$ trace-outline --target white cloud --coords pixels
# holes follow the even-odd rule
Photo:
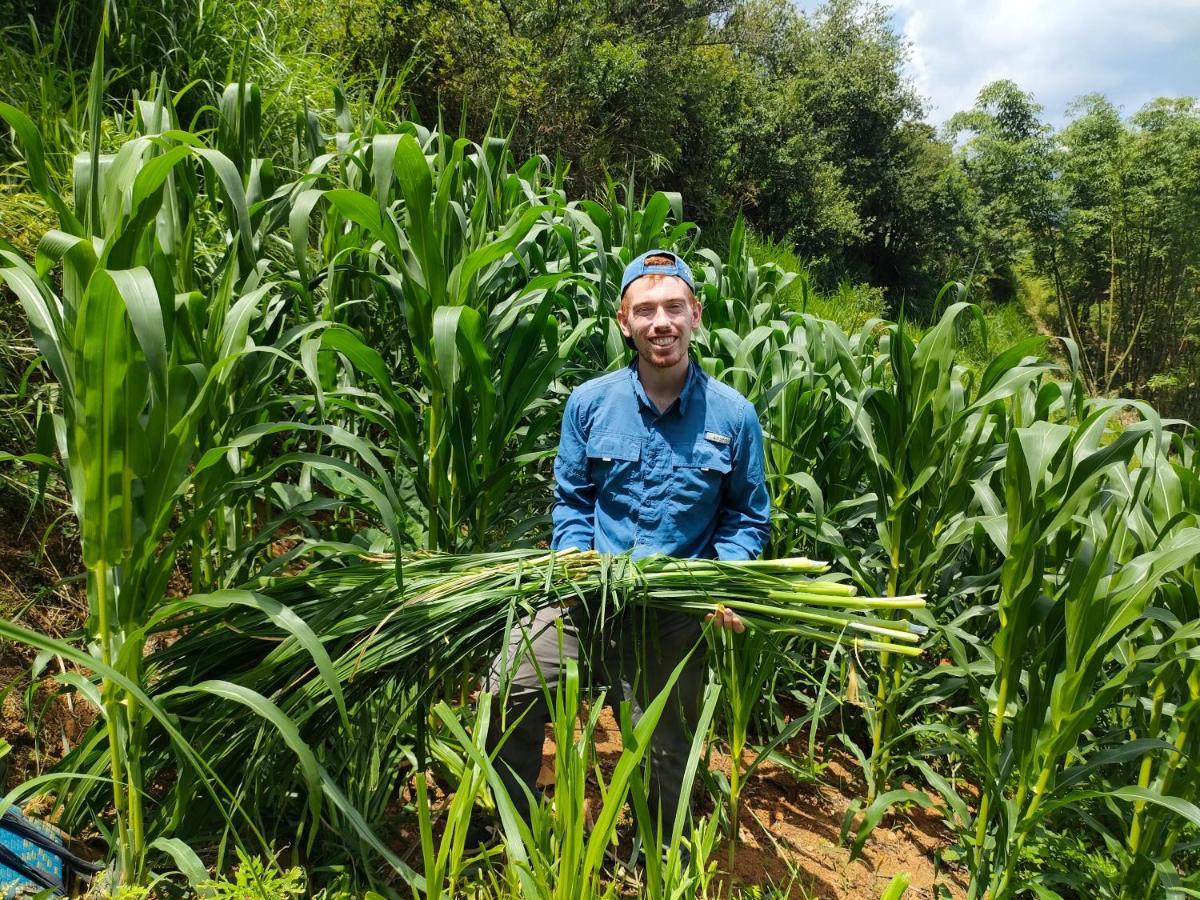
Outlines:
[[[894,22],[910,44],[909,72],[919,93],[927,99],[927,119],[939,125],[955,112],[971,107],[980,88],[992,81],[1006,77],[1034,95],[1052,124],[1062,125],[1069,102],[1084,93],[1102,92],[1128,115],[1156,96],[1200,95],[1200,0],[1057,0],[894,0]]]

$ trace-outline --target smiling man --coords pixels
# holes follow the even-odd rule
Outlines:
[[[552,548],[594,549],[604,553],[663,554],[680,558],[751,559],[759,555],[769,534],[769,502],[764,479],[762,433],[753,406],[737,392],[706,375],[689,356],[689,344],[702,315],[690,269],[679,256],[662,250],[639,255],[624,271],[617,321],[636,356],[630,366],[579,385],[568,398],[554,470],[556,481]],[[596,611],[577,605],[566,610],[545,609],[513,631],[507,651],[493,666],[488,688],[496,695],[503,689],[501,671],[512,675],[506,705],[507,720],[525,713],[497,756],[509,792],[524,813],[525,789],[534,795],[547,717],[542,681],[553,691],[564,657],[593,663],[618,699],[630,699],[635,721],[650,699],[662,691],[680,660],[697,647],[672,689],[669,703],[651,743],[651,811],[660,813],[668,833],[681,802],[680,791],[705,673],[699,621],[692,615],[667,611],[628,612],[612,623],[591,621]],[[743,623],[728,609],[708,615],[718,626],[743,631]]]

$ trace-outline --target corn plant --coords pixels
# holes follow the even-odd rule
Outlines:
[[[970,854],[971,896],[1008,897],[1030,881],[1029,874],[1020,874],[1023,848],[1054,817],[1100,795],[1125,803],[1143,802],[1200,824],[1200,810],[1181,797],[1130,784],[1087,790],[1080,783],[1118,756],[1095,747],[1095,727],[1126,690],[1142,690],[1155,679],[1162,647],[1136,639],[1148,628],[1147,606],[1174,574],[1193,560],[1199,532],[1193,527],[1174,528],[1151,547],[1139,547],[1130,526],[1137,500],[1152,482],[1152,469],[1141,469],[1135,494],[1127,495],[1122,475],[1136,453],[1160,440],[1157,419],[1134,424],[1104,443],[1105,426],[1115,411],[1112,404],[1093,403],[1079,425],[1039,422],[1015,430],[1008,445],[1004,473],[1006,512],[1004,528],[991,531],[1005,557],[1000,576],[999,629],[989,649],[960,627],[943,629],[957,664],[946,676],[961,679],[986,717],[973,738],[953,728],[934,724],[918,727],[971,761],[982,793],[975,814],[951,781],[922,760],[916,763],[939,793]],[[856,847],[887,805],[901,799],[929,802],[911,791],[893,791],[880,796],[868,811]],[[1168,656],[1179,654],[1183,634],[1168,642]]]
[[[1148,640],[1162,649],[1148,684],[1140,690],[1130,690],[1121,705],[1130,747],[1144,747],[1126,779],[1138,789],[1195,803],[1200,796],[1200,780],[1195,766],[1188,763],[1200,750],[1200,664],[1195,658],[1195,623],[1200,617],[1200,570],[1195,556],[1165,579],[1157,595],[1160,620],[1148,623]],[[1196,504],[1196,452],[1184,433],[1172,435],[1157,452],[1147,446],[1140,466],[1153,471],[1153,484],[1143,495],[1138,516],[1130,518],[1143,543],[1152,544],[1184,525],[1200,525]],[[1130,817],[1118,819],[1125,852],[1126,897],[1149,898],[1161,887],[1180,888],[1179,874],[1171,860],[1187,820],[1175,810],[1140,800],[1134,801]]]
[[[958,302],[950,306],[936,325],[914,345],[901,325],[891,327],[880,349],[887,368],[881,377],[851,383],[851,394],[843,400],[851,410],[851,420],[868,462],[864,472],[877,506],[874,515],[886,595],[949,590],[960,563],[998,513],[987,489],[1008,433],[1013,397],[1034,393],[1054,364],[1040,355],[1045,340],[1036,338],[1000,353],[975,384],[955,361],[955,349],[960,318],[973,313],[983,325],[977,308]],[[896,709],[904,683],[903,660],[885,655],[881,660],[871,719],[871,750],[868,770],[869,802],[889,776],[892,741],[900,737]],[[1043,419],[1063,403],[1059,391],[1040,393],[1036,416]]]
[[[20,298],[41,352],[60,386],[63,422],[59,447],[80,528],[91,615],[89,623],[99,662],[134,684],[142,683],[142,623],[165,589],[172,556],[160,549],[180,497],[187,487],[204,393],[212,385],[207,373],[193,373],[171,350],[174,302],[165,302],[154,273],[168,286],[171,278],[154,254],[156,221],[173,170],[193,153],[187,145],[164,147],[147,138],[129,142],[116,158],[101,160],[97,153],[78,162],[77,219],[47,181],[38,177],[34,183],[60,213],[66,231],[51,232],[41,243],[37,268],[8,252],[0,275]],[[138,881],[146,846],[140,761],[146,715],[138,700],[114,679],[104,678],[100,695],[106,730],[123,878]],[[32,172],[41,169],[40,143],[22,112],[0,106],[3,115],[23,137]],[[49,270],[62,262],[62,296],[57,295]],[[218,168],[228,161],[214,154]]]
[[[955,357],[962,320],[979,311],[964,303],[953,304],[938,323],[915,345],[901,325],[868,325],[851,340],[829,324],[781,313],[768,288],[757,302],[753,293],[709,307],[747,319],[740,331],[719,329],[702,340],[708,366],[756,402],[764,419],[769,474],[778,507],[776,542],[792,548],[800,539],[829,549],[859,580],[892,596],[935,589],[949,596],[967,561],[973,566],[986,528],[994,528],[999,507],[989,485],[1013,419],[1044,418],[1067,402],[1061,391],[1040,389],[1046,374],[1056,367],[1041,355],[1045,341],[1039,338],[1001,352],[975,383]],[[905,684],[903,659],[883,654],[871,717],[871,750],[864,764],[871,799],[888,778],[893,741],[905,739],[895,711]],[[858,531],[873,524],[878,541],[867,545]],[[734,279],[730,289],[746,294],[750,279]]]
[[[778,648],[780,637],[759,626],[752,626],[743,634],[722,631],[711,636],[715,651],[714,667],[723,690],[724,712],[720,722],[728,743],[730,773],[727,783],[719,773],[713,775],[726,797],[726,839],[728,850],[728,870],[732,872],[740,839],[742,792],[756,769],[774,750],[807,724],[805,718],[798,718],[782,729],[746,763],[744,759],[747,750],[753,716],[765,697],[767,688],[780,667],[787,667],[790,661]]]
[[[544,439],[560,409],[543,398],[592,322],[586,318],[564,330],[551,312],[563,303],[559,290],[569,277],[567,271],[536,271],[546,261],[535,249],[563,201],[557,188],[538,183],[539,159],[515,172],[507,144],[487,137],[481,145],[414,128],[401,134],[343,135],[343,187],[327,173],[314,178],[336,186],[307,187],[298,193],[291,221],[293,252],[300,284],[310,281],[308,216],[321,203],[325,208],[317,240],[328,276],[322,308],[358,331],[309,336],[307,343],[317,377],[321,350],[346,357],[372,389],[372,396],[323,389],[314,400],[339,406],[343,416],[386,423],[390,443],[401,451],[397,481],[411,487],[423,511],[423,544],[429,549],[482,548],[518,523],[524,512],[510,488],[522,465],[551,453]],[[354,309],[361,293],[375,298],[383,312],[375,321]],[[371,348],[372,344],[396,348],[385,355]]]
[[[1126,777],[1136,794],[1128,817],[1118,818],[1123,839],[1120,856],[1125,864],[1124,897],[1151,898],[1162,888],[1179,889],[1181,872],[1171,860],[1188,825],[1200,825],[1195,813],[1200,807],[1200,781],[1191,762],[1200,750],[1200,668],[1193,656],[1200,636],[1194,624],[1200,613],[1197,609],[1194,572],[1189,579],[1187,570],[1196,568],[1193,562],[1179,577],[1168,579],[1161,588],[1165,607],[1173,613],[1189,612],[1188,625],[1177,619],[1175,629],[1149,629],[1162,652],[1150,678],[1140,691],[1149,695],[1148,715],[1140,695],[1127,701],[1134,720],[1129,724],[1127,749],[1137,751],[1137,765]]]
[[[137,109],[140,133],[111,155],[100,154],[97,142],[102,41],[93,78],[93,148],[76,159],[73,204],[61,197],[46,175],[39,138],[27,116],[7,105],[0,112],[21,139],[34,186],[58,213],[62,227],[43,236],[33,265],[4,250],[0,277],[18,296],[43,359],[58,386],[54,446],[79,524],[89,603],[89,654],[59,652],[99,673],[96,688],[79,679],[74,684],[101,708],[102,746],[105,761],[98,774],[111,783],[119,876],[127,883],[141,882],[153,831],[145,810],[147,726],[155,718],[181,764],[211,793],[220,783],[146,692],[145,641],[167,604],[166,591],[177,557],[190,546],[200,547],[196,581],[216,578],[211,563],[257,527],[254,511],[244,502],[258,491],[265,473],[247,453],[260,436],[273,431],[260,404],[278,376],[277,368],[256,366],[258,356],[283,356],[280,346],[260,351],[248,334],[253,322],[277,320],[283,312],[261,254],[264,233],[279,221],[276,207],[261,195],[268,173],[247,157],[245,177],[226,154],[177,129],[167,92],[161,87]],[[204,224],[224,222],[232,239],[217,250],[202,241]],[[282,724],[259,695],[238,689],[234,696],[277,725]],[[238,88],[235,98],[251,97],[250,106],[227,103],[226,115],[251,116],[253,90]],[[187,691],[221,695],[226,689],[212,681]],[[256,422],[257,432],[232,443],[233,430]],[[225,534],[207,532],[209,519],[233,523]],[[66,779],[66,793],[77,805],[84,793]],[[32,636],[11,627],[9,637],[34,642]],[[338,460],[313,458],[315,465],[336,465]],[[32,461],[54,464],[45,453]],[[275,456],[273,467],[290,460]]]
[[[727,328],[736,335],[747,335],[762,324],[785,319],[787,311],[783,302],[793,282],[800,278],[799,273],[787,272],[770,263],[759,265],[746,253],[746,230],[744,220],[739,216],[731,230],[728,250],[723,259],[714,252],[705,248],[699,249],[696,254],[704,261],[702,268],[704,279],[698,290],[703,307],[706,330],[713,332]]]
[[[773,499],[773,544],[777,553],[808,552],[832,555],[863,584],[872,582],[872,554],[866,552],[860,533],[868,524],[875,507],[873,495],[865,489],[869,456],[862,452],[849,408],[842,398],[851,393],[853,385],[874,380],[879,367],[876,358],[877,336],[871,328],[847,337],[835,324],[806,316],[793,322],[786,338],[774,351],[765,375],[767,384],[758,391],[760,415],[764,425],[768,477]]]

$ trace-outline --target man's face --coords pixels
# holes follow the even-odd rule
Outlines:
[[[657,277],[642,277],[631,283],[626,290],[617,318],[623,334],[634,341],[639,357],[655,367],[670,368],[686,359],[692,333],[701,321],[701,307],[683,280],[674,276]]]

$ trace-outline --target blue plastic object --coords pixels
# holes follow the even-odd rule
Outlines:
[[[66,895],[67,859],[72,856],[67,849],[65,837],[53,826],[27,818],[14,806],[0,818],[0,897],[5,900],[38,893],[48,889],[60,895]]]

